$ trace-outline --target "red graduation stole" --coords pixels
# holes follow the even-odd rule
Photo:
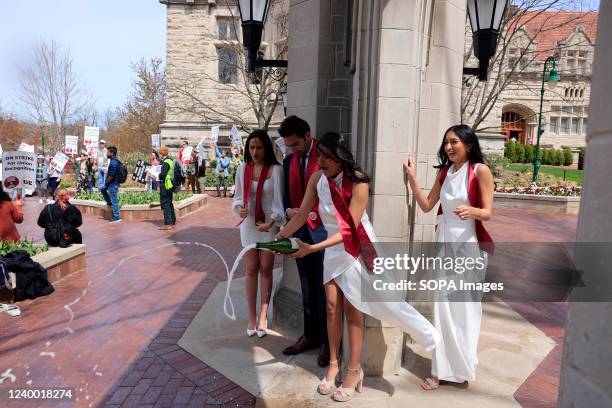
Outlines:
[[[258,182],[256,194],[255,211],[255,225],[259,222],[265,222],[265,216],[262,205],[263,186],[269,172],[271,166],[267,164],[263,166]],[[245,165],[243,185],[243,204],[245,209],[248,209],[249,197],[253,179],[254,167],[254,162],[250,161]],[[238,225],[240,225],[244,220],[243,218]]]
[[[365,265],[369,270],[373,270],[374,260],[378,255],[362,223],[356,226],[349,210],[349,207],[352,196],[352,191],[353,183],[346,174],[343,174],[342,185],[342,191],[339,190],[334,180],[328,177],[328,182],[331,195],[334,206],[339,229],[342,236],[345,250],[356,259],[361,255]]]
[[[302,181],[301,172],[299,160],[302,155],[292,154],[289,170],[289,195],[291,206],[294,208],[299,208],[303,200],[307,184],[313,173],[319,170],[316,151],[317,143],[313,138],[311,151],[303,184]],[[310,212],[308,215],[307,223],[311,230],[316,229],[321,223],[318,208],[318,199],[316,199]]]
[[[477,208],[481,208],[481,197],[479,185],[474,171],[477,163],[470,163],[468,169],[468,199],[471,206]],[[490,235],[485,228],[483,223],[481,220],[475,219],[475,227],[480,249],[492,255],[494,252],[494,243]],[[442,169],[440,173],[440,182],[442,185],[452,164]],[[440,205],[437,215],[443,214],[442,206]]]

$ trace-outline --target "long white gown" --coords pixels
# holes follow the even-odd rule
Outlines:
[[[283,201],[283,196],[284,174],[282,166],[278,165],[272,165],[270,171],[272,176],[264,182],[262,200],[262,208],[266,217],[266,222],[273,220],[275,225],[266,232],[260,232],[255,225],[255,210],[256,196],[258,181],[253,180],[249,196],[248,211],[248,216],[240,225],[240,233],[242,246],[244,247],[257,242],[265,242],[272,241],[285,221]],[[245,165],[243,162],[236,171],[235,192],[232,203],[232,215],[239,216],[238,206],[244,205],[244,189],[243,185]]]
[[[443,338],[433,352],[432,361],[432,375],[446,381],[461,382],[474,380],[476,367],[478,363],[477,350],[482,313],[482,306],[480,302],[462,301],[440,301],[434,303],[434,323]],[[453,253],[439,254],[438,256],[448,256],[476,258],[482,256],[486,259],[486,253],[480,251],[477,244],[477,238],[474,219],[461,220],[453,211],[458,205],[470,205],[468,198],[468,170],[469,164],[467,161],[459,170],[455,171],[452,165],[449,170],[440,191],[440,198],[443,214],[438,216],[436,234],[436,241],[440,243],[454,243],[446,246],[442,249]],[[458,276],[465,276],[467,280],[474,281],[474,277],[484,278],[484,270],[477,272],[469,270]],[[475,173],[479,166],[474,169]]]
[[[412,306],[405,302],[365,301],[362,296],[362,275],[369,273],[360,258],[356,259],[345,251],[343,242],[325,249],[324,262],[324,283],[334,280],[350,303],[363,313],[398,327],[410,335],[413,340],[427,350],[433,349],[441,337],[433,325]],[[317,191],[319,199],[319,214],[329,237],[339,232],[335,211],[327,178],[322,176],[317,185]],[[361,221],[371,241],[376,245],[377,237],[365,211]],[[342,172],[334,180],[340,188],[342,180]],[[378,275],[378,278],[393,282],[394,278]]]

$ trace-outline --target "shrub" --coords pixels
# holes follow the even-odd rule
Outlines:
[[[535,149],[533,145],[527,144],[529,145],[525,145],[525,159],[526,163],[533,163],[535,154]]]
[[[489,166],[494,177],[502,177],[502,171],[510,162],[508,158],[501,155],[485,155],[485,163]]]
[[[149,192],[120,192],[118,197],[120,205],[145,204],[149,204],[159,202],[159,192],[155,191]],[[104,201],[102,194],[98,192],[90,193],[82,193],[78,199],[98,201]],[[174,194],[173,201],[179,201],[189,197],[188,193],[183,191]]]
[[[516,162],[520,163],[524,163],[525,161],[525,146],[519,143],[516,143],[515,152],[516,150]]]
[[[568,166],[572,165],[573,163],[573,158],[572,151],[570,150],[571,149],[567,147],[563,149],[564,158],[563,165]]]
[[[510,161],[511,163],[516,162],[516,142],[510,141],[509,140],[506,144],[504,154],[505,158],[506,156]]]
[[[562,166],[564,162],[564,153],[561,149],[557,149],[556,151],[555,149],[555,165],[558,166]]]
[[[549,164],[549,153],[548,149],[540,149],[539,156],[540,154],[540,160],[541,164]]]

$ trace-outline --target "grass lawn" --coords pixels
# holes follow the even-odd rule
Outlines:
[[[542,165],[539,170],[540,174],[545,173],[559,178],[562,180],[572,181],[582,186],[583,170],[569,169],[562,168],[562,167]],[[507,170],[529,173],[532,174],[533,170],[533,165],[529,164],[511,164],[506,167]]]

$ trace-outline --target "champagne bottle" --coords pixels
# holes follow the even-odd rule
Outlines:
[[[276,252],[286,254],[290,254],[298,251],[299,247],[296,240],[293,238],[284,238],[279,240],[267,242],[259,242],[255,245],[257,249],[267,249]]]

